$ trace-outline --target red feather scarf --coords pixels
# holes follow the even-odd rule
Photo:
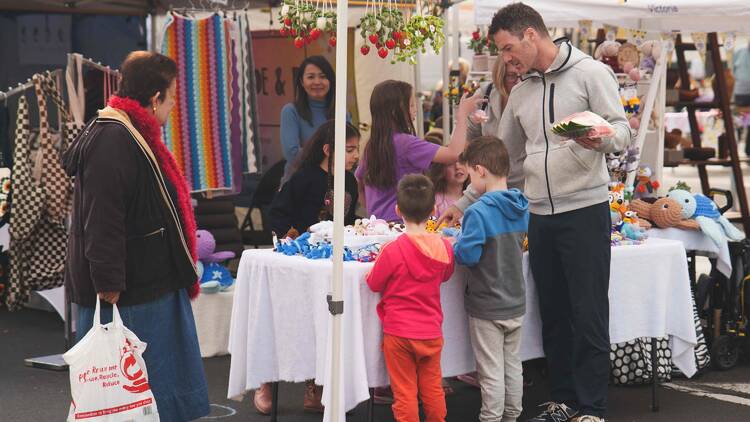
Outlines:
[[[194,216],[187,182],[170,152],[162,140],[162,131],[158,121],[141,106],[138,101],[128,98],[112,96],[108,102],[108,106],[124,111],[129,117],[135,127],[143,137],[153,152],[163,175],[175,187],[178,196],[176,205],[186,242],[194,262],[197,262],[196,222]],[[200,291],[199,280],[189,287],[189,295],[191,299],[196,298]]]

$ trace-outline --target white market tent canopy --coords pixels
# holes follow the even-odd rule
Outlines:
[[[665,32],[675,31],[692,32],[733,31],[750,33],[750,0],[731,0],[725,1],[703,0],[526,0],[525,3],[536,9],[542,16],[549,27],[578,27],[581,20],[590,20],[596,23],[613,25],[637,29]],[[476,25],[489,25],[494,14],[502,7],[517,0],[474,0]]]

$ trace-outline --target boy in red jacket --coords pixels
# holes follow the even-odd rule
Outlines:
[[[410,175],[403,178],[398,185],[396,213],[403,219],[406,229],[404,234],[384,247],[367,278],[367,282],[372,291],[383,293],[376,310],[383,324],[384,339],[382,347],[394,397],[392,408],[395,419],[400,422],[420,422],[417,395],[421,398],[427,422],[444,422],[447,413],[443,388],[440,359],[443,342],[441,325],[443,318],[440,300],[440,285],[452,276],[454,265],[453,251],[449,242],[438,235],[427,232],[425,223],[434,212],[434,188],[432,182],[424,175]]]

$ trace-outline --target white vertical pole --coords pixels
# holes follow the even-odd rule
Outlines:
[[[446,93],[450,95],[450,68],[449,64],[450,58],[450,20],[449,9],[445,8],[444,11],[444,30],[446,38],[443,48],[443,112],[442,116],[443,122],[443,145],[447,145],[450,138],[450,131],[452,118],[451,115],[451,103]]]
[[[422,91],[421,62],[422,55],[419,52],[416,57],[416,63],[414,66],[414,71],[415,91],[418,111],[417,114],[417,136],[424,139],[424,117],[423,104],[424,100],[421,95]],[[422,7],[421,0],[417,0],[416,5],[415,14],[420,15],[422,14]]]
[[[341,307],[340,312],[332,312],[332,332],[330,337],[332,342],[331,383],[331,392],[332,422],[339,422],[341,417],[340,406],[341,392],[340,377],[342,316],[343,308],[343,253],[345,178],[346,111],[347,102],[348,68],[347,62],[348,26],[348,0],[338,0],[337,4],[336,61],[335,138],[334,165],[334,213],[333,258],[332,303],[331,309],[335,309],[339,303]]]

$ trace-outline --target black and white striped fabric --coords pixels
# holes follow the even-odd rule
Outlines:
[[[703,328],[697,310],[695,302],[693,300],[693,310],[697,341],[697,344],[695,348],[696,367],[697,371],[701,371],[707,368],[711,363],[710,352],[707,346],[707,343],[703,332]],[[684,375],[677,367],[673,365],[672,370],[672,375],[680,377],[684,377]]]

